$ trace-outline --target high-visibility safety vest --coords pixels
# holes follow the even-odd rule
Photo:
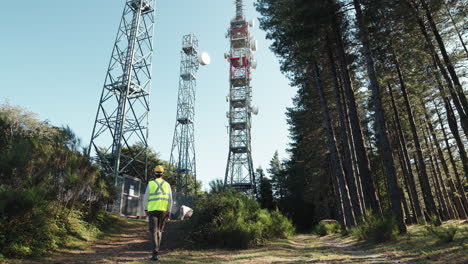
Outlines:
[[[169,198],[170,184],[165,181],[159,178],[149,182],[149,193],[147,206],[147,210],[150,211],[167,211],[169,207]]]

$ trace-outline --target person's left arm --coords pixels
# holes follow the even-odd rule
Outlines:
[[[169,194],[168,209],[167,213],[166,218],[169,219],[171,215],[173,203],[172,190],[170,185],[168,183],[169,187]]]
[[[148,205],[149,189],[149,183],[146,188],[146,190],[143,198],[142,205],[143,208],[145,212],[145,215],[148,216]]]

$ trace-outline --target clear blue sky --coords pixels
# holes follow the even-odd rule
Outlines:
[[[40,118],[49,120],[54,125],[68,125],[88,144],[106,71],[125,0],[90,0],[70,1],[56,0],[38,1],[26,0],[22,1],[3,1],[0,11],[0,82],[0,103],[7,99],[14,105],[19,105],[39,114]],[[206,186],[209,181],[216,178],[224,178],[228,149],[228,141],[226,112],[228,108],[225,98],[228,92],[228,64],[222,55],[229,50],[229,42],[224,36],[229,24],[235,13],[234,0],[157,0],[155,43],[155,54],[153,65],[152,105],[150,127],[150,146],[160,153],[161,159],[169,159],[175,120],[181,43],[183,34],[194,33],[198,36],[201,50],[209,52],[212,58],[212,64],[199,70],[198,76],[195,126],[198,179]],[[269,49],[270,42],[265,39],[265,33],[258,28],[258,15],[253,8],[253,0],[245,0],[245,11],[247,18],[255,18],[257,23],[253,33],[260,42],[257,53],[258,67],[253,73],[253,102],[261,108],[259,115],[253,117],[252,141],[254,167],[262,166],[265,170],[276,149],[282,158],[287,157],[285,150],[289,141],[285,115],[286,107],[291,105],[291,98],[296,90],[289,86],[289,81],[280,73],[278,60]]]

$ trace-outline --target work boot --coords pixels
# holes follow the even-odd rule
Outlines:
[[[153,255],[151,259],[150,260],[154,261],[158,261],[159,259],[158,255]]]

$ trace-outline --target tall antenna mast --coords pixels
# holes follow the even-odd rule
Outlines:
[[[255,69],[257,64],[254,58],[254,53],[257,48],[256,42],[249,32],[249,28],[254,26],[254,22],[248,23],[243,16],[243,5],[242,0],[236,0],[236,17],[232,20],[226,37],[230,39],[230,52],[224,55],[230,64],[230,87],[229,94],[227,98],[229,102],[229,112],[226,114],[229,121],[229,150],[225,178],[225,184],[233,188],[250,193],[255,192],[255,178],[252,159],[251,148],[251,114],[258,114],[258,108],[252,105],[251,68]]]
[[[243,1],[241,0],[235,0],[236,8],[236,19],[241,19],[243,16]]]
[[[116,177],[123,175],[137,176],[147,178],[148,119],[150,108],[151,70],[153,51],[153,37],[155,17],[155,0],[126,0],[124,9],[107,72],[97,112],[91,139],[88,155],[94,155],[107,173]],[[135,144],[139,145],[133,151],[124,151]],[[145,175],[140,174],[143,166]]]
[[[210,63],[210,59],[207,53],[199,53],[198,46],[198,40],[194,34],[190,34],[183,36],[182,45],[177,109],[176,121],[170,159],[170,164],[175,167],[176,179],[176,189],[177,193],[188,195],[188,194],[196,191],[195,189],[191,189],[190,186],[194,186],[196,182],[196,163],[194,131],[195,106],[196,76],[199,65],[206,65]]]

